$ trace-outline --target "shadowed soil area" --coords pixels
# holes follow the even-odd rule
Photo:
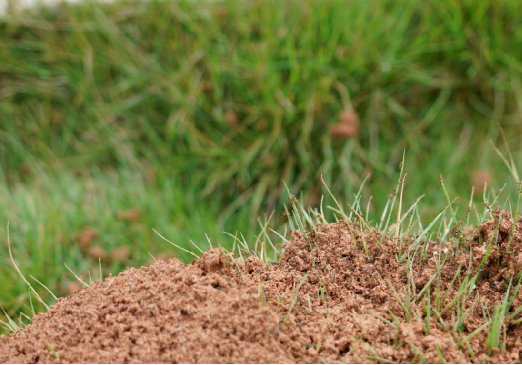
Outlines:
[[[392,235],[383,236],[376,229],[353,223],[319,224],[305,235],[298,231],[293,232],[277,263],[265,264],[254,255],[242,252],[240,256],[215,248],[205,253],[191,264],[185,265],[179,260],[159,261],[148,267],[132,268],[103,282],[96,282],[69,298],[61,299],[46,312],[37,314],[31,324],[0,340],[0,362],[81,363],[162,363],[171,362],[194,363],[285,363],[289,362],[308,363],[335,362],[360,363],[394,362],[398,363],[425,362],[515,363],[521,360],[522,324],[504,324],[500,335],[501,347],[487,346],[490,323],[498,304],[509,298],[507,317],[522,305],[522,296],[517,286],[522,265],[522,226],[518,221],[512,235],[513,221],[509,212],[499,210],[491,214],[493,219],[446,242],[420,241],[413,236],[400,240]]]

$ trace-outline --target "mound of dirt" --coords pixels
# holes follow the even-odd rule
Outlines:
[[[0,362],[83,363],[89,362],[110,363],[196,363],[272,363],[317,363],[322,362],[363,363],[388,362],[407,363],[423,361],[428,362],[514,363],[521,361],[522,325],[505,326],[503,350],[486,348],[488,329],[479,328],[497,303],[502,302],[508,283],[522,268],[522,225],[517,221],[514,237],[510,240],[513,223],[510,213],[497,211],[492,219],[469,232],[459,245],[471,248],[471,257],[455,243],[423,242],[420,250],[413,251],[414,237],[396,243],[392,237],[383,238],[376,230],[361,229],[359,224],[336,223],[320,225],[306,235],[294,230],[291,240],[285,244],[279,262],[266,265],[254,255],[238,257],[217,248],[207,252],[198,260],[186,266],[179,260],[159,261],[152,266],[127,270],[116,277],[110,277],[52,305],[48,312],[37,314],[31,324],[0,340]],[[466,274],[479,276],[479,281],[463,295],[457,291]],[[445,308],[438,317],[426,311],[428,292],[432,307]],[[421,253],[413,265],[403,256],[404,252]],[[511,311],[522,304],[522,297],[519,291],[513,301]],[[457,326],[454,319],[469,309],[469,313]],[[479,329],[472,339],[462,340]],[[438,280],[437,269],[443,263],[442,269]]]

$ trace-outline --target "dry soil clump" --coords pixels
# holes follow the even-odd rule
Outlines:
[[[265,264],[255,256],[244,253],[238,258],[224,250],[212,249],[191,264],[185,265],[179,260],[160,261],[148,267],[127,270],[116,277],[110,277],[52,305],[49,311],[35,316],[31,324],[0,340],[0,362],[151,363],[177,362],[248,363],[290,362],[307,363],[334,362],[365,363],[388,362],[407,363],[424,361],[430,363],[451,362],[520,363],[522,324],[503,325],[501,337],[502,349],[487,346],[489,327],[482,325],[504,298],[509,285],[512,301],[508,315],[522,304],[520,290],[513,296],[522,264],[520,252],[522,237],[521,223],[517,222],[512,235],[513,222],[509,213],[497,211],[491,220],[445,243],[431,241],[417,242],[415,237],[397,240],[374,229],[365,229],[359,224],[344,222],[318,225],[305,235],[297,230],[293,232],[277,263]],[[473,286],[465,284],[473,277],[477,278]]]

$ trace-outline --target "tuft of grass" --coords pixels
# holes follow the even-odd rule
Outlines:
[[[300,288],[302,285],[306,280],[310,272],[307,272],[303,277],[297,286],[292,296],[292,301],[289,308],[287,313],[283,321],[283,324],[289,319],[291,312],[297,300],[297,296]]]
[[[447,362],[444,357],[442,351],[441,351],[439,346],[437,343],[436,347],[437,353],[439,357],[439,358],[443,364],[447,364]]]
[[[266,307],[267,305],[266,300],[266,296],[265,296],[261,282],[261,279],[259,275],[258,288],[258,294],[262,301],[263,305],[264,306]]]
[[[398,293],[389,280],[387,282],[392,290],[395,297],[403,310],[406,317],[406,323],[409,323],[411,320],[411,308],[408,296],[405,293],[405,301],[401,300],[401,299]]]
[[[452,201],[451,201],[446,188],[443,177],[441,175],[440,179],[440,183],[442,187],[446,200],[455,223],[455,231],[454,236],[458,237],[457,254],[460,247],[463,243],[462,229],[461,222],[460,220],[457,220],[456,213],[453,208],[453,205],[457,202],[459,198],[457,198]]]
[[[1,308],[4,315],[7,319],[8,322],[5,322],[0,320],[0,324],[1,322],[3,326],[2,326],[8,333],[12,333],[19,329],[20,327],[5,311],[2,305],[0,303],[0,308]]]
[[[515,214],[513,216],[513,212],[510,214],[512,214],[513,224],[510,235],[506,256],[509,256],[511,250],[511,246],[513,238],[516,225],[519,219],[519,214],[518,216],[520,204],[520,199],[522,195],[522,182],[518,182],[518,189],[519,187],[517,202]]]
[[[90,288],[90,285],[87,283],[80,277],[75,273],[64,263],[64,266],[69,270],[67,271],[71,272],[74,276],[83,286],[84,287]]]
[[[416,346],[412,343],[406,340],[404,341],[413,348],[416,354],[416,357],[419,356],[421,360],[421,363],[426,363],[427,361],[424,355],[417,346]],[[415,359],[411,362],[414,363],[415,363]]]
[[[59,355],[57,353],[54,349],[52,345],[46,341],[47,345],[47,346],[49,350],[52,354],[54,358],[58,359],[59,357]]]

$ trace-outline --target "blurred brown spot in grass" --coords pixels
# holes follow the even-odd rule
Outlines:
[[[32,171],[30,165],[24,162],[19,165],[19,171],[21,175],[25,175],[25,176],[29,175]]]
[[[60,112],[56,111],[54,111],[51,115],[51,122],[52,126],[58,128],[62,126],[62,116]]]
[[[144,180],[147,185],[152,185],[156,183],[157,179],[157,172],[155,167],[149,167],[144,174]]]
[[[271,154],[268,154],[263,160],[263,164],[265,167],[269,167],[273,165],[276,160],[275,156]]]
[[[357,135],[359,131],[360,124],[359,121],[359,117],[357,113],[350,110],[346,110],[341,112],[339,116],[339,122],[333,125],[331,131],[331,135],[335,138],[344,139],[348,139]]]
[[[141,216],[141,210],[138,208],[132,208],[126,210],[117,212],[116,214],[116,218],[120,220],[123,220],[129,222],[136,222]]]
[[[122,263],[124,263],[128,260],[130,255],[130,251],[129,247],[125,246],[119,246],[112,251],[109,258],[110,262],[114,262],[114,261]]]
[[[155,257],[157,261],[167,261],[172,258],[176,257],[176,255],[172,252],[164,251],[166,252],[161,252],[156,255]]]
[[[261,131],[265,130],[268,126],[268,124],[265,119],[261,119],[256,125],[257,130]]]
[[[211,82],[207,81],[206,81],[202,83],[202,90],[205,92],[211,92],[213,90],[213,86]]]
[[[215,15],[218,17],[223,17],[227,15],[228,15],[228,8],[224,7],[225,6],[215,7]]]
[[[82,250],[87,250],[93,240],[97,238],[98,236],[97,232],[92,228],[90,227],[86,227],[79,233],[78,234],[78,239],[77,237],[78,243],[79,245]]]
[[[83,286],[80,282],[76,281],[72,282],[70,282],[67,286],[66,290],[68,296],[72,295],[77,292],[83,288]]]
[[[151,254],[149,253],[150,258],[149,259],[147,262],[147,265],[152,265],[157,262],[160,261],[167,261],[171,258],[176,256],[175,255],[173,256],[165,252],[159,252],[161,253]]]
[[[225,115],[225,119],[228,124],[232,127],[238,125],[238,118],[235,112],[233,111],[227,111]]]
[[[306,207],[312,207],[319,206],[319,205],[321,201],[320,194],[319,196],[316,192],[312,192],[306,199]]]
[[[366,166],[363,168],[362,175],[365,179],[369,174],[371,176],[368,178],[371,178],[372,174],[372,168],[368,166]]]
[[[103,260],[107,259],[108,256],[107,253],[102,247],[98,246],[93,246],[89,251],[89,255],[92,260],[96,261],[100,258]]]
[[[479,170],[475,170],[472,174],[471,183],[475,188],[477,193],[481,194],[484,192],[485,184],[490,185],[491,181],[491,174],[488,170],[484,170],[483,169]]]

